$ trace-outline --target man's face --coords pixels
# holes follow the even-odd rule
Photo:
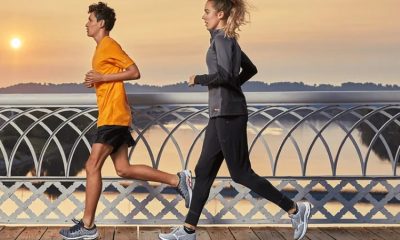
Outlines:
[[[91,12],[89,16],[88,21],[85,26],[87,31],[87,36],[92,37],[96,36],[99,32],[102,27],[104,21],[103,20],[99,21],[98,22],[94,12]]]

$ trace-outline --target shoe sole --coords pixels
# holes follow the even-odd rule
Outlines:
[[[171,239],[164,238],[160,236],[158,236],[158,239],[161,240],[169,240]],[[174,236],[176,237],[174,238],[179,240],[180,238],[181,237],[183,236],[178,236],[179,237]],[[193,238],[196,239],[196,238],[197,237]]]
[[[93,240],[98,238],[99,236],[99,234],[97,233],[94,235],[89,235],[89,236],[87,235],[74,238],[64,237],[66,236],[61,235],[64,240]]]
[[[188,187],[189,198],[189,202],[187,206],[185,203],[185,207],[188,208],[189,208],[191,203],[192,197],[192,175],[190,170],[184,170],[188,177],[186,179],[186,183],[189,188]]]
[[[303,221],[304,221],[303,230],[301,236],[297,239],[300,240],[305,236],[308,226],[308,221],[310,216],[311,204],[309,203],[304,203],[306,206],[306,210]]]

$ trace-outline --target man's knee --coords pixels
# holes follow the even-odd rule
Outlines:
[[[128,167],[126,166],[116,166],[115,170],[116,170],[117,175],[123,178],[128,178]]]
[[[100,159],[96,158],[97,157],[90,156],[85,165],[86,173],[89,174],[94,173],[102,170],[101,169],[100,167],[101,165],[100,163],[99,165]]]

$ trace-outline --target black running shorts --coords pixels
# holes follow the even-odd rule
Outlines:
[[[111,154],[115,153],[122,145],[127,144],[129,148],[130,147],[135,145],[136,144],[130,132],[130,128],[127,126],[108,125],[104,125],[97,128],[97,132],[95,136],[95,140],[94,143],[101,143],[111,145],[113,148]]]

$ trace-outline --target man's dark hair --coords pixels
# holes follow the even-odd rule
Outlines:
[[[106,5],[108,4],[101,2],[96,3],[98,4],[93,4],[89,6],[89,10],[88,13],[94,13],[97,19],[97,21],[104,20],[105,22],[105,30],[110,31],[112,30],[115,22],[116,21],[114,9],[111,8]]]

